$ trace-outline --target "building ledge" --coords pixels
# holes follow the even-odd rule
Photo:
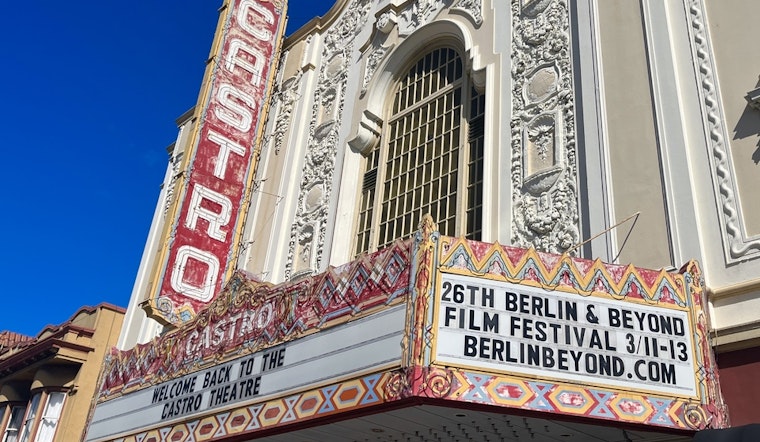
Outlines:
[[[760,345],[760,320],[724,328],[711,331],[711,337],[714,350],[718,353],[722,353],[739,350]]]
[[[760,291],[760,278],[757,279],[749,280],[738,284],[716,288],[708,288],[709,296],[711,300],[715,300],[728,298],[750,293],[754,291]]]
[[[24,370],[28,367],[35,365],[41,362],[49,362],[53,360],[83,363],[86,359],[87,354],[93,350],[93,347],[56,339],[46,339],[38,344],[28,347],[0,362],[0,378],[7,377]]]

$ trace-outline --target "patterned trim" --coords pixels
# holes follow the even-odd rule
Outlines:
[[[413,396],[479,404],[503,408],[511,408],[687,430],[705,428],[710,420],[710,413],[706,407],[683,400],[626,392],[616,392],[573,384],[556,383],[506,376],[497,376],[470,371],[429,367],[417,367],[407,372],[401,370],[375,374],[310,390],[293,395],[211,414],[191,420],[144,431],[114,441],[119,442],[199,442],[235,435],[253,435],[258,432],[397,401],[410,395],[395,395],[400,379],[406,378],[408,373],[417,380]]]
[[[386,387],[397,374],[396,372],[374,374],[285,397],[208,415],[203,417],[142,432],[115,440],[115,442],[198,442],[212,440],[222,437],[256,433],[263,430],[270,430],[281,426],[302,422],[377,405],[396,400],[387,396]]]
[[[258,432],[412,397],[481,404],[496,407],[493,411],[518,409],[687,430],[726,427],[727,412],[718,387],[717,369],[707,337],[709,327],[704,313],[705,293],[703,277],[697,264],[691,261],[678,273],[615,265],[517,248],[440,236],[431,218],[425,217],[415,238],[412,264],[401,267],[392,264],[402,257],[410,258],[410,243],[396,243],[393,247],[302,282],[315,290],[287,297],[299,284],[285,284],[266,288],[288,301],[284,316],[291,322],[279,323],[277,330],[298,330],[300,311],[294,305],[307,309],[315,305],[310,296],[316,296],[325,307],[336,301],[335,309],[322,311],[317,318],[324,323],[332,312],[343,311],[335,317],[349,318],[369,307],[387,305],[393,299],[403,299],[407,304],[407,336],[404,342],[404,366],[400,369],[372,374],[287,396],[213,413],[187,421],[142,431],[116,441],[121,442],[191,442],[211,440],[232,435],[254,435]],[[677,398],[553,381],[526,376],[517,376],[430,365],[430,355],[435,336],[432,326],[433,289],[441,270],[490,278],[508,278],[522,284],[554,287],[565,285],[579,291],[603,292],[618,297],[631,297],[636,302],[673,304],[673,308],[689,309],[694,325],[699,399]],[[104,388],[101,397],[126,391],[133,386],[122,383],[110,391]],[[138,388],[145,388],[161,376],[150,371]],[[166,342],[156,341],[146,348],[158,353]],[[226,290],[239,291],[243,280],[233,280]],[[177,377],[184,372],[170,366],[165,372]],[[227,302],[234,304],[236,299],[252,299],[241,292]],[[393,282],[374,285],[371,281],[384,280],[394,274]],[[381,303],[374,297],[380,292],[389,294]],[[247,351],[245,345],[233,344],[237,351]],[[320,326],[305,321],[315,332]],[[168,359],[180,364],[175,355],[169,354]],[[116,366],[111,365],[108,373],[113,374]],[[195,321],[208,320],[202,314]],[[355,276],[374,274],[368,279]]]
[[[436,225],[430,215],[424,214],[420,224],[420,230],[415,234],[414,251],[414,260],[412,266],[412,273],[414,277],[410,284],[411,298],[407,308],[407,331],[408,339],[406,340],[404,360],[408,366],[415,366],[426,365],[430,360],[434,336],[432,329],[433,310],[430,306],[433,299],[433,289],[437,265],[437,252],[439,236]]]
[[[430,383],[440,389],[445,383],[447,393],[440,398],[448,400],[576,416],[581,416],[605,420],[616,421],[690,430],[704,428],[709,420],[710,414],[706,412],[706,407],[683,400],[626,392],[620,392],[591,388],[576,384],[554,383],[508,376],[498,376],[470,371],[431,369],[428,373],[428,379],[440,381]],[[418,395],[426,395],[423,391]]]
[[[683,309],[691,304],[684,290],[684,281],[681,275],[663,270],[652,270],[626,265],[607,264],[599,260],[590,260],[561,255],[539,252],[534,249],[526,249],[473,241],[449,237],[444,237],[440,240],[441,246],[440,270],[451,273],[458,273],[540,287],[550,290],[561,288],[583,294],[604,293],[619,299],[626,298],[640,302],[672,304]]]

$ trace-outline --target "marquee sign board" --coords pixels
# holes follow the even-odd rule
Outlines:
[[[432,368],[422,374],[439,382],[435,397],[449,400],[680,429],[697,429],[727,426],[727,411],[720,392],[716,362],[710,345],[704,281],[699,264],[692,260],[676,271],[657,270],[586,259],[438,235],[433,228],[424,229],[414,253],[425,259],[417,264],[415,276],[415,313],[426,325],[414,328],[415,359]]]
[[[404,334],[405,306],[401,304],[364,318],[283,344],[230,360],[203,370],[177,377],[151,387],[138,390],[99,403],[95,406],[86,441],[110,440],[122,434],[188,419],[226,408],[261,402],[266,399],[339,379],[390,366],[398,366],[401,356],[401,342]]]
[[[693,354],[694,347],[691,321],[687,310],[625,301],[607,297],[580,294],[453,274],[442,274],[438,307],[436,362],[496,372],[508,372],[534,377],[555,378],[590,385],[598,385],[634,391],[640,390],[672,396],[697,397],[695,374],[697,370]]]
[[[207,72],[201,96],[204,101],[194,139],[195,145],[188,149],[184,168],[186,175],[185,187],[181,188],[174,206],[174,222],[166,233],[167,245],[163,251],[154,278],[154,301],[149,314],[171,323],[186,322],[219,294],[226,275],[231,273],[244,217],[244,205],[256,164],[256,144],[262,130],[277,55],[284,28],[285,3],[262,0],[231,0],[224,12],[224,24],[213,60],[214,64]]]

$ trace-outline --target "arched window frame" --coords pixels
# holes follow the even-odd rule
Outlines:
[[[384,207],[385,197],[389,191],[385,180],[396,166],[388,162],[389,146],[396,141],[392,132],[399,130],[393,124],[426,104],[432,103],[446,91],[440,90],[406,108],[393,109],[398,90],[418,64],[436,51],[446,50],[455,52],[460,62],[461,76],[446,87],[459,90],[461,114],[458,119],[458,151],[457,163],[453,170],[456,175],[456,182],[454,194],[454,211],[434,210],[431,214],[438,223],[442,233],[450,235],[463,235],[473,239],[480,239],[482,227],[483,181],[483,161],[484,151],[483,122],[485,103],[483,94],[476,91],[476,80],[468,67],[467,59],[457,42],[450,39],[434,47],[427,47],[414,53],[403,68],[396,70],[397,74],[384,100],[384,111],[385,121],[368,110],[364,114],[356,137],[350,143],[355,150],[362,152],[365,158],[364,174],[356,223],[354,254],[369,252],[386,246],[396,238],[404,237],[415,231],[423,212],[403,213],[400,219],[392,219],[399,216],[397,207]],[[366,194],[373,181],[373,168],[376,174],[373,197]],[[415,195],[411,199],[411,207],[420,201],[425,204],[426,200]],[[430,182],[423,178],[423,183],[415,182],[413,187],[425,185]],[[404,204],[408,210],[410,204],[406,200]],[[400,228],[395,227],[397,222],[403,223]],[[389,230],[397,233],[388,235]],[[470,102],[476,96],[476,103]],[[471,158],[478,159],[473,164]],[[476,180],[468,179],[477,176]]]

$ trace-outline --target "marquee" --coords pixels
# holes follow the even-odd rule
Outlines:
[[[193,320],[147,344],[125,352],[114,351],[103,372],[100,396],[93,410],[87,441],[205,440],[255,436],[259,431],[280,432],[359,413],[363,415],[411,406],[471,407],[507,415],[517,412],[547,419],[595,419],[598,425],[623,423],[656,429],[695,430],[727,426],[727,412],[720,393],[714,358],[708,340],[702,274],[696,262],[689,262],[678,271],[652,270],[439,235],[429,217],[413,238],[313,277],[277,285],[262,284],[241,271],[234,275],[219,298]]]

